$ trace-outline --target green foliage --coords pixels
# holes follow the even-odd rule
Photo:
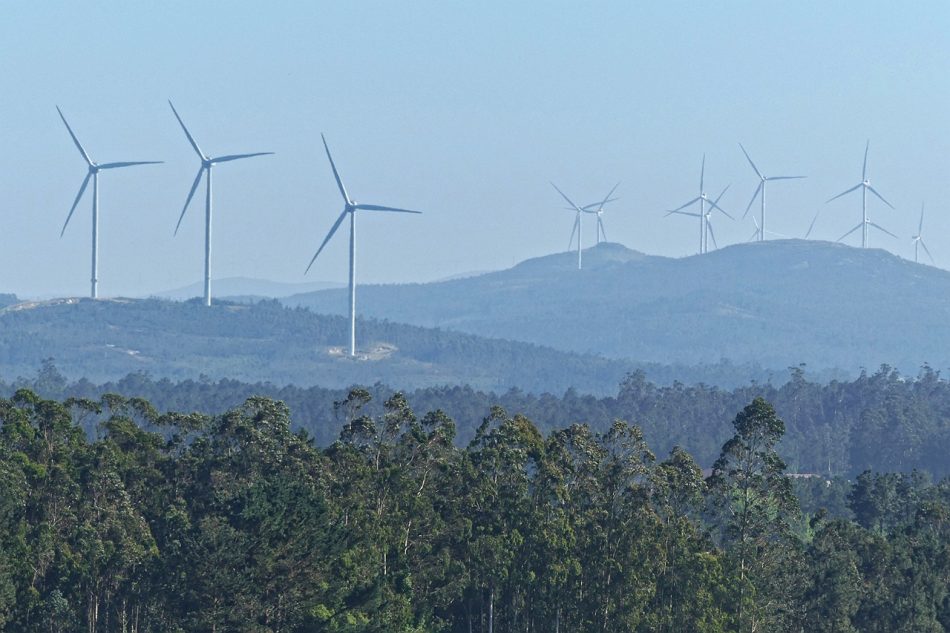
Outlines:
[[[0,629],[13,631],[164,632],[199,631],[378,633],[557,632],[563,631],[724,633],[737,631],[938,632],[950,624],[950,484],[915,475],[864,473],[853,486],[838,482],[856,520],[816,514],[804,522],[777,450],[785,426],[767,401],[755,399],[739,413],[708,481],[692,456],[678,446],[658,463],[638,427],[617,419],[601,430],[577,423],[545,434],[530,418],[494,406],[463,449],[455,444],[456,423],[439,409],[418,417],[404,394],[396,392],[377,404],[370,390],[355,389],[335,401],[340,437],[324,449],[292,428],[290,409],[281,401],[255,396],[219,415],[202,416],[162,413],[146,400],[110,393],[99,398],[53,401],[23,389],[0,401]]]

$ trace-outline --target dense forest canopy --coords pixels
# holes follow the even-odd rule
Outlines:
[[[641,371],[628,374],[610,396],[596,397],[569,389],[559,394],[534,394],[518,390],[496,393],[458,386],[433,387],[406,392],[406,398],[417,411],[443,410],[455,420],[458,444],[463,445],[473,438],[482,419],[497,405],[530,418],[544,434],[581,422],[602,433],[616,419],[629,420],[640,428],[655,451],[663,455],[679,445],[689,452],[704,469],[712,466],[718,455],[722,437],[728,433],[730,421],[751,399],[760,396],[772,403],[786,423],[786,432],[777,449],[793,472],[818,474],[824,477],[852,477],[867,469],[900,472],[923,471],[937,478],[950,474],[950,382],[927,366],[913,379],[885,366],[871,374],[863,373],[853,380],[823,383],[810,380],[802,367],[790,368],[787,380],[780,384],[752,384],[728,390],[700,384],[655,385]],[[145,398],[161,411],[192,411],[208,414],[219,414],[258,394],[286,402],[293,414],[293,428],[303,430],[322,447],[334,442],[344,422],[334,411],[332,403],[345,397],[348,390],[249,383],[232,380],[186,380],[177,382],[136,372],[119,381],[99,384],[84,380],[69,382],[49,360],[33,377],[0,383],[0,395],[9,395],[23,386],[55,400],[74,396],[95,399],[112,392]],[[394,391],[388,386],[377,384],[366,387],[374,398],[367,409],[375,414]]]
[[[220,415],[158,412],[146,399],[109,395],[93,399],[45,400],[25,388],[0,401],[0,628],[19,631],[162,632],[186,631],[463,633],[592,631],[615,632],[938,632],[950,627],[950,482],[933,484],[917,474],[860,474],[845,496],[852,519],[801,510],[777,447],[786,427],[766,400],[754,397],[733,417],[708,479],[690,454],[679,447],[655,456],[638,427],[618,419],[598,430],[578,423],[544,432],[530,418],[493,406],[464,447],[457,446],[454,420],[438,409],[417,416],[402,393],[392,394],[374,414],[370,392],[356,388],[332,405],[342,423],[337,440],[320,449],[304,431],[294,432],[286,405],[258,396]]]

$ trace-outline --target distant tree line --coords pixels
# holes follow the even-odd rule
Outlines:
[[[803,367],[793,367],[784,384],[752,383],[732,389],[676,382],[665,387],[650,382],[642,371],[628,374],[612,396],[596,397],[569,389],[561,394],[534,394],[515,389],[502,393],[486,392],[463,386],[432,387],[405,393],[415,410],[444,410],[456,423],[458,445],[468,444],[494,405],[521,414],[534,421],[544,434],[582,422],[596,432],[605,432],[616,418],[636,423],[653,448],[664,455],[677,445],[688,451],[703,468],[710,468],[718,456],[721,438],[729,433],[730,420],[751,400],[760,396],[772,403],[788,427],[778,449],[792,472],[852,478],[865,470],[925,473],[939,479],[950,472],[950,383],[927,366],[913,379],[885,365],[874,373],[863,372],[853,380],[820,383],[807,379]],[[28,388],[51,400],[78,397],[95,399],[112,392],[148,399],[159,411],[193,411],[208,414],[221,413],[258,394],[285,402],[293,412],[292,428],[303,430],[322,447],[335,442],[344,422],[334,411],[333,403],[346,397],[347,390],[210,379],[173,381],[135,372],[118,381],[100,384],[85,380],[70,382],[58,372],[52,361],[47,361],[34,377],[0,383],[0,395],[10,396],[17,388]],[[375,416],[394,391],[383,384],[365,387],[374,398],[366,407]]]
[[[950,482],[930,483],[919,474],[861,474],[844,495],[853,520],[802,512],[777,448],[786,428],[768,401],[756,397],[736,414],[707,478],[689,453],[678,447],[657,459],[638,427],[618,419],[598,430],[578,423],[544,432],[528,418],[493,406],[461,448],[453,419],[437,409],[418,417],[400,392],[376,407],[368,390],[353,389],[331,406],[340,423],[338,438],[321,449],[304,430],[294,431],[286,405],[260,396],[218,415],[157,411],[147,400],[110,394],[94,399],[47,400],[23,388],[0,402],[0,629],[13,631],[164,632],[182,631],[468,633],[603,631],[684,632],[937,632],[950,626]]]

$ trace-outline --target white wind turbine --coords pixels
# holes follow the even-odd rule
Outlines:
[[[718,203],[731,185],[727,185],[717,197],[714,201],[708,201],[711,206],[704,211],[705,215],[704,220],[704,239],[701,244],[701,253],[707,253],[709,240],[711,238],[715,249],[719,249],[714,233],[711,216],[713,211],[717,209],[731,219],[735,219],[733,217],[718,207]],[[667,214],[679,214],[694,217],[700,216],[698,213],[675,210]]]
[[[707,252],[707,231],[706,226],[709,216],[706,209],[706,205],[710,204],[710,211],[715,208],[731,219],[733,218],[718,205],[718,199],[715,201],[709,199],[704,189],[704,177],[705,155],[703,155],[701,170],[700,187],[700,195],[675,209],[668,211],[666,215],[678,214],[699,217],[700,221],[700,254]],[[699,213],[685,212],[683,210],[699,201]]]
[[[758,241],[764,241],[766,232],[771,233],[765,229],[766,184],[770,181],[794,179],[802,179],[806,176],[764,176],[758,169],[741,143],[739,143],[740,148],[747,159],[750,165],[760,180],[756,189],[743,215],[743,220],[747,216],[752,205],[758,196],[760,199],[760,221],[756,222]]]
[[[334,177],[344,201],[344,209],[333,225],[307,267],[305,274],[309,271],[319,255],[348,215],[350,220],[349,253],[349,306],[350,328],[350,357],[356,357],[356,276],[355,257],[356,249],[356,210],[422,214],[418,211],[370,204],[359,204],[350,198],[340,177],[327,145],[325,138],[321,135]]]
[[[862,248],[867,248],[868,242],[868,228],[873,227],[891,236],[897,238],[894,234],[875,223],[869,220],[867,212],[867,193],[870,191],[889,207],[894,210],[894,207],[886,200],[871,186],[870,181],[867,176],[867,161],[869,146],[869,140],[866,146],[862,171],[862,181],[856,185],[829,199],[826,203],[830,202],[860,188],[862,191],[862,221],[837,240],[840,241],[858,229],[862,229]],[[811,225],[814,226],[814,219]]]
[[[116,162],[100,164],[91,160],[73,132],[58,105],[57,110],[73,141],[88,166],[88,171],[71,208],[61,231],[61,237],[63,236],[67,226],[91,179],[93,183],[92,217],[91,296],[94,299],[98,297],[98,185],[99,171],[148,164],[158,164],[163,161],[136,161]]]
[[[922,228],[924,213],[924,205],[922,202],[918,230],[917,234],[912,237],[912,240],[914,244],[915,256],[915,263],[919,263],[919,247],[922,246],[932,263],[935,264],[935,261],[923,240],[922,235]]]
[[[611,198],[609,193],[605,199],[580,207],[580,211],[597,216],[597,244],[601,243],[601,236],[605,242],[607,240],[602,218],[605,205],[620,198]],[[574,235],[578,228],[579,223],[576,218],[569,242],[568,250],[572,249]],[[565,207],[566,210],[576,211],[577,207]],[[618,185],[619,183],[611,191],[611,195]]]
[[[251,157],[274,154],[271,152],[260,152],[245,154],[226,155],[215,157],[209,157],[203,153],[183,122],[170,100],[169,104],[175,116],[194,150],[201,160],[201,165],[192,185],[175,229],[176,236],[189,205],[200,183],[202,176],[206,175],[205,234],[205,251],[204,302],[206,306],[211,306],[211,240],[212,218],[212,167],[217,164]]]
[[[581,208],[583,212],[596,215],[597,224],[596,227],[596,244],[600,244],[602,240],[606,243],[607,239],[603,221],[604,206],[608,203],[616,200],[618,198],[610,198],[620,183],[617,183],[610,191],[604,199],[599,202],[586,205]]]
[[[584,212],[583,208],[579,207],[569,198],[551,181],[552,187],[568,202],[571,210],[575,211],[575,219],[568,248],[569,251],[576,231],[577,237],[577,254],[578,270],[582,269],[582,224],[581,217]]]

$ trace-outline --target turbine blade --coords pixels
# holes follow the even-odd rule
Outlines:
[[[220,156],[210,159],[210,163],[214,164],[258,156],[269,155],[273,155],[275,152],[259,152],[255,153]]]
[[[678,212],[683,209],[693,204],[701,199],[701,195],[695,198],[675,209],[667,211],[667,215]],[[692,215],[698,215],[697,213]]]
[[[820,207],[819,209],[816,213],[805,235],[804,239],[807,239],[812,231],[820,213]]]
[[[581,207],[582,210],[587,211],[593,210],[598,207],[602,206],[608,203],[616,201],[621,198],[617,197],[615,198],[610,198],[599,202],[595,202]],[[566,208],[573,210],[573,208],[567,207]]]
[[[752,206],[755,201],[763,187],[763,182],[761,179],[759,183],[755,190],[753,195],[749,202],[745,211],[742,217],[744,220]]]
[[[728,185],[720,194],[716,201],[711,200],[707,199],[706,202],[711,205],[711,207],[719,211],[727,217],[733,220],[736,219],[720,207],[717,202],[722,197],[726,190],[730,187]]]
[[[321,134],[326,153],[328,157],[334,177],[345,202],[349,205],[352,205],[352,201],[349,197],[343,184],[331,155],[325,138],[323,134]]]
[[[892,205],[877,192],[872,186],[868,185],[867,186],[868,190],[870,191],[889,207],[892,209],[894,209],[893,205]]]
[[[704,174],[705,158],[705,154],[703,154],[702,162],[701,167],[700,192],[701,193],[705,192],[704,191]]]
[[[935,261],[929,250],[921,238],[920,243],[923,248],[933,264],[935,264]]]
[[[922,228],[924,213],[924,203],[922,203],[921,208],[920,220],[919,221],[918,235],[919,237],[922,233]]]
[[[202,160],[206,160],[206,158],[183,122],[170,100],[169,99],[169,104],[176,118],[180,124],[194,150]]]
[[[799,179],[803,179],[808,178],[805,176],[771,176],[764,179],[768,181],[775,180]]]
[[[869,225],[895,238],[897,238],[897,236],[891,232],[877,224],[873,222],[869,222]]]
[[[87,187],[89,181],[92,176],[92,172],[88,172],[82,183],[78,193],[71,208],[61,231],[61,237],[63,236],[66,228],[83,194]]]
[[[569,251],[571,250],[575,234],[576,234],[580,220],[579,214],[575,216],[575,222],[573,223],[572,230],[569,241],[568,250]]]
[[[609,201],[611,196],[614,192],[619,186],[619,181],[609,192],[605,197],[600,203],[600,207],[598,208],[602,209],[605,204]]]
[[[837,241],[839,242],[841,241],[852,233],[861,228],[862,228],[863,223],[860,223],[840,237]]]
[[[395,212],[418,214],[423,213],[420,211],[413,210],[368,204],[358,204],[353,207],[360,210]]]
[[[176,236],[182,222],[183,218],[199,184],[204,171],[204,166],[199,168],[199,169],[195,179],[187,197],[175,229],[174,235]]]
[[[757,175],[760,179],[760,180],[765,178],[757,168],[747,152],[740,142],[740,148],[747,159],[749,163]]]
[[[82,156],[90,167],[93,163],[73,132],[59,107],[55,106],[73,141]]]
[[[102,164],[98,166],[101,169],[108,169],[121,168],[131,166],[141,165],[156,164],[161,164],[165,161],[136,161],[132,162],[118,162]]]
[[[309,263],[305,272],[307,274],[315,261],[324,248],[340,226],[348,212],[346,208],[344,210],[332,226],[330,230],[319,248]]]
[[[673,214],[677,214],[684,215],[694,217],[701,217],[701,214],[697,213],[688,212],[679,210],[674,210],[666,213],[666,217]]]
[[[707,221],[707,224],[706,224],[709,235],[712,239],[714,246],[715,249],[718,249],[718,244],[717,244],[713,228],[712,223],[711,223]]]
[[[866,173],[867,169],[867,162],[869,146],[869,139],[866,144],[866,150],[865,150],[863,166],[862,171],[862,181],[867,179]]]
[[[858,189],[864,185],[863,180],[862,182],[847,190],[833,197],[826,201],[826,204],[849,193]]]
[[[602,218],[598,216],[598,225],[602,236],[604,241],[606,242],[607,238],[605,229]]]
[[[581,209],[569,198],[551,181],[552,188],[553,186],[557,192],[569,203],[574,210],[580,211]]]

